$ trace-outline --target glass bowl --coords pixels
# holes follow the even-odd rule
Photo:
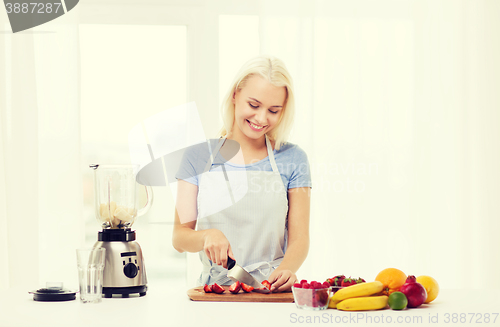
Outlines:
[[[339,290],[344,288],[346,287],[336,286],[331,286],[331,293],[332,295],[336,293]]]
[[[293,286],[292,289],[295,305],[296,303],[297,308],[309,310],[325,310],[328,306],[329,299],[331,292],[331,288],[312,289],[306,288],[297,288]]]

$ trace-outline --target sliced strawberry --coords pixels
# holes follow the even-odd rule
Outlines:
[[[263,285],[269,290],[271,289],[271,285],[269,281],[265,280],[264,281],[260,283]]]
[[[234,294],[236,294],[240,291],[241,287],[241,283],[238,281],[236,281],[236,282],[232,284],[229,288],[229,291]]]
[[[212,286],[212,291],[215,293],[220,294],[224,293],[225,289],[221,286],[216,283],[215,282]]]
[[[211,286],[210,286],[206,284],[205,283],[204,289],[205,293],[211,293],[213,292]]]
[[[347,278],[343,279],[343,280],[341,284],[342,287],[346,287],[357,284],[356,280],[352,278]]]
[[[245,292],[249,293],[250,292],[254,290],[254,287],[251,286],[244,283],[241,283],[241,287],[244,291]]]

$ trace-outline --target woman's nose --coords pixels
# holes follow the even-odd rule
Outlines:
[[[267,110],[265,108],[261,108],[256,114],[255,117],[257,121],[260,125],[264,125],[266,121],[266,114]]]

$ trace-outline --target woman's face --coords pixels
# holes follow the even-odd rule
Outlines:
[[[235,106],[235,120],[233,129],[237,127],[244,135],[252,139],[259,139],[266,133],[272,130],[277,124],[282,113],[284,104],[286,99],[286,89],[284,86],[280,87],[275,86],[259,75],[249,77],[244,87],[233,94],[233,102]]]

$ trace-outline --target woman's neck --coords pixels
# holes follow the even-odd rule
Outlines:
[[[267,148],[265,139],[265,135],[257,139],[253,139],[248,137],[241,132],[238,127],[234,126],[233,129],[233,133],[227,138],[233,140],[239,143],[240,147],[244,150],[253,151],[258,151]]]

